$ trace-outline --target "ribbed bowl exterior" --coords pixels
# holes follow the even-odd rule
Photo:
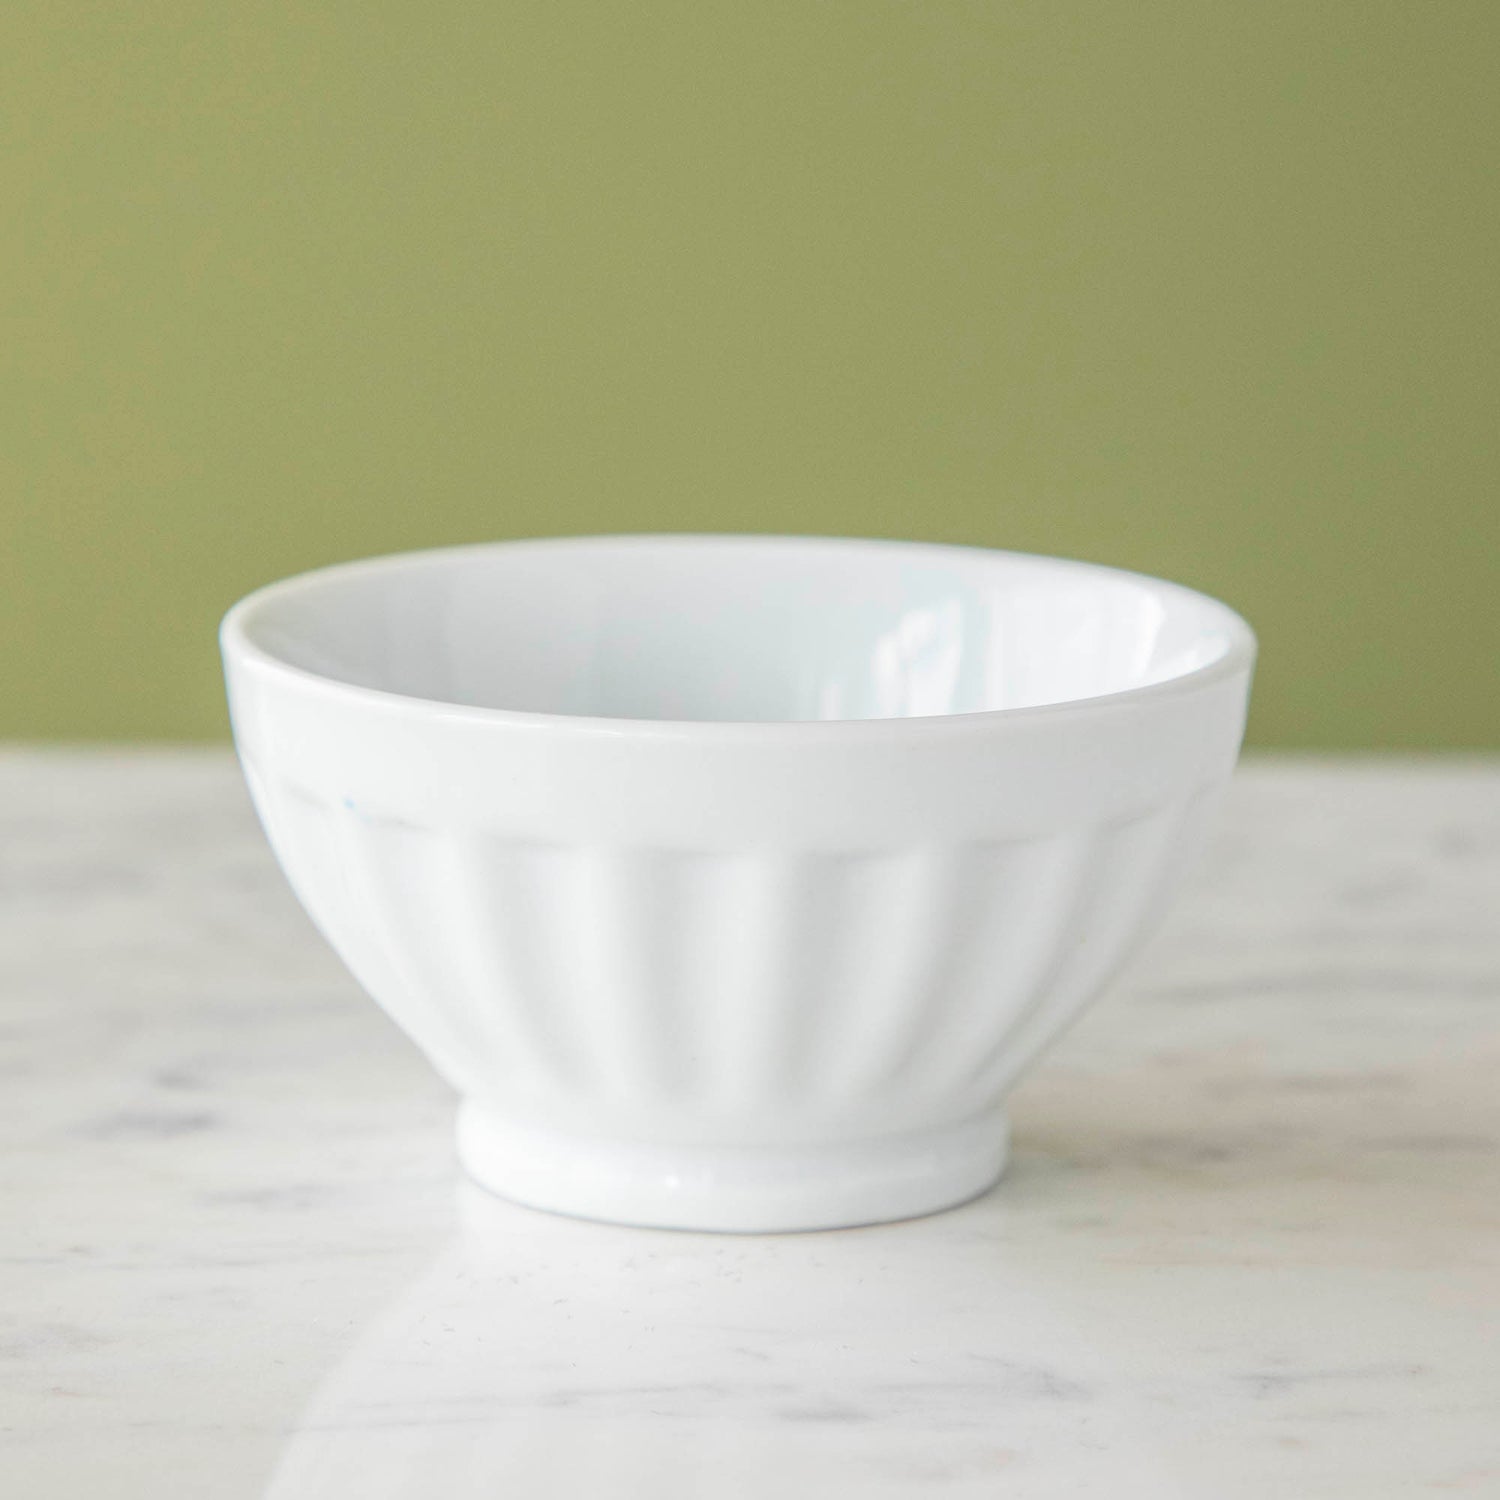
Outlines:
[[[1122,818],[1085,820],[1043,835],[890,848],[703,850],[516,839],[487,829],[419,826],[310,791],[247,761],[254,798],[277,853],[312,916],[356,977],[465,1097],[564,1127],[637,1132],[649,1140],[773,1140],[838,1129],[859,1133],[963,1118],[994,1104],[1030,1057],[1099,991],[1146,928],[1203,826],[1217,786],[1210,782]]]
[[[353,973],[468,1101],[498,1116],[568,1133],[657,1144],[797,1145],[933,1129],[992,1110],[1027,1062],[1105,986],[1156,919],[1194,850],[1238,748],[1249,668],[1189,692],[1125,697],[1086,713],[996,714],[882,724],[717,726],[723,737],[615,736],[592,720],[541,728],[374,695],[327,699],[311,681],[230,661],[236,738],[254,799],[277,854],[307,909]]]

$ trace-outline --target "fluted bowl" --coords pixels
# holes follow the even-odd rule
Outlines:
[[[1249,627],[1226,606],[1180,586],[1103,567],[975,548],[809,538],[646,536],[522,541],[401,555],[328,568],[262,588],[230,610],[221,632],[235,739],[257,810],[290,882],[333,948],[460,1095],[459,1153],[470,1174],[495,1191],[533,1206],[636,1224],[734,1231],[830,1227],[926,1213],[972,1197],[999,1177],[1006,1155],[1005,1095],[1027,1063],[1107,984],[1165,907],[1238,755],[1255,645]]]

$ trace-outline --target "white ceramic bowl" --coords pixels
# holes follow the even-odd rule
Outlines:
[[[834,539],[644,536],[524,541],[397,556],[326,569],[260,589],[232,609],[221,630],[235,736],[253,797],[279,859],[307,909],[355,975],[460,1093],[459,1151],[470,1174],[499,1193],[535,1206],[628,1223],[732,1231],[829,1227],[915,1215],[963,1201],[995,1181],[1007,1155],[1003,1098],[1023,1068],[1108,982],[1160,913],[1237,758],[1254,652],[1251,630],[1226,606],[1176,585],[1096,566],[968,548]]]

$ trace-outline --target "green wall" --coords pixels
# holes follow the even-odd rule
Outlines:
[[[1500,739],[1496,118],[1500,4],[1112,0],[632,0],[628,3],[11,3],[0,9],[0,106],[6,113],[0,204],[0,736],[214,738],[225,730],[212,631],[228,602],[269,577],[348,556],[460,540],[555,532],[691,529],[910,535],[1079,555],[1176,577],[1222,595],[1248,614],[1263,638],[1254,737],[1284,746],[1496,746]]]

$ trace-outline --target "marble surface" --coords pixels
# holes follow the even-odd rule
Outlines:
[[[229,756],[218,752],[91,754],[10,751],[0,768],[0,1493],[42,1500],[551,1497],[952,1496],[1379,1497],[1500,1492],[1500,763],[1260,760],[1244,769],[1205,868],[1167,928],[1127,978],[1028,1079],[1014,1098],[1015,1159],[999,1189],[957,1212],[885,1228],[756,1239],[634,1231],[568,1221],[507,1206],[457,1181],[446,1091],[337,966],[291,900],[258,834]]]

